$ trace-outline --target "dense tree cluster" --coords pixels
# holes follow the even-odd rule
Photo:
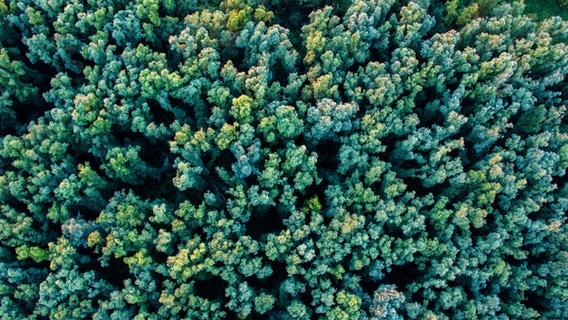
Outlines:
[[[522,5],[496,1],[378,0],[329,1],[225,0],[135,0],[0,0],[0,314],[5,318],[100,319],[254,318],[295,319],[475,319],[568,318],[568,188],[564,179],[568,162],[568,132],[565,119],[568,97],[568,24],[557,17],[537,23],[522,14]]]

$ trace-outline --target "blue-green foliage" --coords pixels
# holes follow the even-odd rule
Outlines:
[[[335,1],[291,1],[231,0],[220,1],[122,0],[94,1],[0,0],[0,313],[6,318],[101,319],[258,319],[475,319],[568,318],[568,188],[564,180],[568,163],[568,134],[565,117],[568,98],[568,24],[556,17],[538,23],[521,14],[522,5],[499,4],[504,1],[369,0]]]

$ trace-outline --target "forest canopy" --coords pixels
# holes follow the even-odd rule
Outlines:
[[[368,319],[568,319],[568,189],[565,176],[568,163],[567,103],[568,99],[568,23],[556,16],[538,21],[524,14],[522,1],[358,0],[208,0],[0,0],[0,313],[3,319]]]

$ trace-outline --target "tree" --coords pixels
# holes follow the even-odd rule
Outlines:
[[[522,5],[499,1],[359,0],[349,1],[195,0],[84,1],[0,0],[0,309],[6,317],[122,319],[201,318],[394,318],[545,318],[568,318],[566,234],[568,137],[565,124],[568,64],[568,24],[558,17],[538,22],[522,14]]]

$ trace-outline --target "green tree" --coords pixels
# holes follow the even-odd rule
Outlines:
[[[523,4],[500,1],[369,0],[337,1],[210,0],[0,1],[0,312],[11,318],[120,319],[242,318],[429,319],[527,318],[560,319],[568,317],[566,234],[568,137],[565,124],[568,64],[568,25],[559,17],[536,22],[522,14]]]

